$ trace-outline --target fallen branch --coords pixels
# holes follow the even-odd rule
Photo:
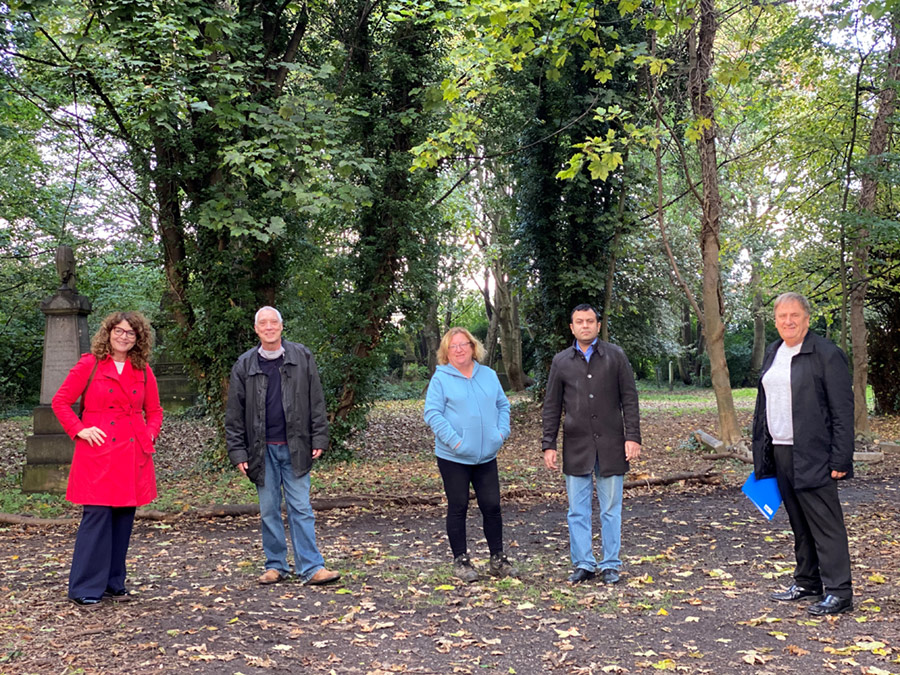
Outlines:
[[[443,499],[439,496],[421,496],[417,495],[403,496],[392,496],[364,495],[329,498],[319,498],[311,500],[312,508],[316,511],[323,511],[341,508],[364,507],[372,507],[378,505],[439,505]],[[259,504],[221,504],[223,505],[199,506],[190,508],[177,513],[169,513],[158,511],[139,509],[135,518],[162,521],[170,521],[186,517],[197,518],[230,517],[259,515]]]
[[[623,489],[629,489],[648,486],[667,485],[685,481],[694,481],[706,484],[715,484],[719,482],[720,473],[707,470],[706,471],[694,473],[683,473],[662,477],[652,477],[640,480],[626,481],[623,485]]]
[[[64,525],[77,523],[78,519],[64,518],[41,518],[30,516],[25,516],[16,514],[0,513],[0,523],[11,524],[38,525]]]
[[[94,628],[82,630],[75,633],[67,635],[67,640],[73,640],[73,639],[90,635],[100,634],[108,631],[113,629],[110,627],[97,627],[99,628]]]
[[[747,464],[753,464],[753,459],[740,454],[729,452],[723,452],[725,453],[707,454],[703,454],[701,458],[710,460],[729,459],[734,459]]]
[[[378,505],[440,505],[444,500],[443,494],[428,496],[419,495],[397,496],[354,496],[312,499],[313,510],[322,511],[340,508],[371,507]],[[194,507],[175,513],[149,509],[137,509],[135,519],[157,521],[172,521],[188,518],[204,518],[259,515],[259,504],[223,504]],[[623,489],[673,484],[684,481],[694,481],[706,484],[718,483],[719,472],[712,472],[711,468],[702,472],[677,474],[661,477],[652,477],[624,482]],[[79,518],[41,518],[0,512],[0,523],[34,526],[61,525],[74,525],[79,522]],[[562,490],[550,492],[545,490],[526,488],[512,488],[502,492],[503,499],[512,499],[565,494]]]

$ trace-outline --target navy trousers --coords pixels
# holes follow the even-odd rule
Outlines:
[[[126,568],[126,557],[136,511],[136,507],[117,507],[85,505],[75,544],[69,579],[68,595],[72,598],[85,598],[100,599],[105,591],[117,592],[125,588]]]

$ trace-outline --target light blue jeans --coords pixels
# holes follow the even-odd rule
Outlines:
[[[287,547],[284,524],[282,518],[282,488],[286,505],[294,558],[295,573],[304,582],[324,567],[324,560],[317,547],[315,536],[315,518],[310,502],[310,477],[308,473],[299,479],[294,475],[288,445],[271,445],[267,446],[265,468],[265,484],[257,487],[260,508],[263,549],[266,555],[265,569],[275,569],[284,574],[290,574],[287,558]]]
[[[592,502],[594,477],[599,471],[599,462],[592,473],[586,475],[565,477],[569,506],[567,517],[570,541],[570,551],[573,567],[593,571],[598,568],[592,549]],[[602,549],[603,557],[598,569],[618,569],[622,566],[619,558],[621,543],[621,521],[623,490],[623,475],[604,477],[597,475],[596,480],[597,495],[600,509]]]

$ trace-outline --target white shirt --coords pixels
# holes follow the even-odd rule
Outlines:
[[[793,445],[792,395],[791,390],[791,360],[802,349],[802,342],[790,348],[784,342],[777,350],[773,363],[763,377],[762,382],[766,397],[766,412],[768,428],[773,440],[773,445]]]

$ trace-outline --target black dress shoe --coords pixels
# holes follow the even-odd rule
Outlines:
[[[791,602],[806,598],[820,599],[823,592],[805,588],[794,584],[786,590],[774,593],[770,595],[770,599],[781,601],[787,601]]]
[[[94,610],[99,608],[101,604],[101,600],[97,598],[77,597],[70,597],[69,601],[82,609],[89,610]]]
[[[832,615],[847,612],[853,610],[853,605],[852,598],[842,598],[829,594],[822,600],[814,604],[807,608],[809,614],[817,616]]]
[[[130,594],[127,589],[124,588],[116,591],[106,590],[103,595],[103,599],[108,599],[114,602],[126,602],[132,599]]]
[[[601,576],[603,583],[608,584],[614,584],[619,582],[620,576],[618,570],[611,568],[606,568],[601,571]]]
[[[581,568],[577,568],[572,572],[567,579],[567,582],[574,585],[594,578],[595,576],[595,572]]]

